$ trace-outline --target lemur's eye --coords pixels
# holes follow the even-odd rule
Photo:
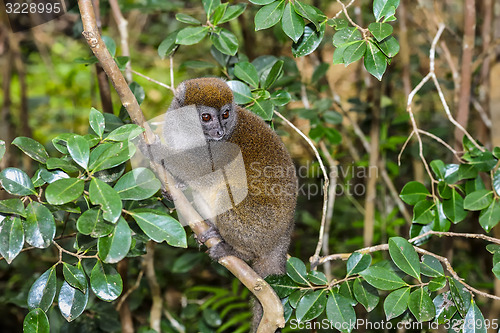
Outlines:
[[[226,111],[222,114],[222,118],[224,119],[228,119],[229,117],[229,111],[228,110]]]
[[[205,113],[201,115],[202,120],[205,122],[207,122],[211,120],[212,118],[210,114],[206,113]]]

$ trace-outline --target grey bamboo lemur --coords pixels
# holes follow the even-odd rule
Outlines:
[[[184,81],[178,86],[172,103],[167,113],[189,106],[195,106],[204,138],[211,150],[208,159],[202,157],[203,153],[192,151],[175,155],[185,159],[193,156],[192,161],[177,163],[177,167],[169,167],[170,162],[166,161],[166,168],[187,179],[193,176],[193,171],[198,176],[216,169],[213,156],[218,155],[219,165],[224,163],[225,148],[216,149],[222,144],[230,144],[237,147],[243,159],[244,169],[242,182],[246,185],[246,196],[238,203],[234,195],[230,196],[232,207],[207,220],[211,227],[207,233],[200,237],[204,240],[216,235],[224,241],[209,250],[209,255],[216,260],[227,255],[233,255],[249,262],[254,270],[263,277],[275,274],[284,274],[286,269],[286,256],[290,241],[297,194],[297,180],[292,160],[280,139],[263,120],[249,111],[235,104],[232,91],[223,80],[215,78],[202,78]],[[254,304],[254,331],[258,325],[262,316],[262,309],[258,301]],[[156,160],[165,154],[153,147],[150,151]],[[238,186],[230,182],[221,186],[230,190]]]

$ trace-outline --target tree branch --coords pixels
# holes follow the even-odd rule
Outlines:
[[[91,0],[78,0],[84,30],[83,34],[92,51],[103,67],[119,96],[132,121],[145,129],[144,138],[147,144],[152,144],[156,138],[147,123],[140,107],[123,76],[105,46],[99,34],[96,24]],[[257,298],[261,302],[264,312],[263,317],[257,331],[259,333],[273,332],[279,327],[284,327],[283,307],[279,298],[271,287],[242,260],[233,256],[220,258],[219,262],[235,275]],[[191,205],[179,188],[172,186],[168,189],[179,211],[189,223],[190,228],[199,236],[206,231],[209,227]],[[165,189],[168,184],[174,183],[165,169],[158,165],[152,165]],[[220,242],[219,238],[210,238],[204,243],[209,248]]]

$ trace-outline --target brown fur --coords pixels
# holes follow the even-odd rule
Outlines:
[[[214,221],[208,221],[216,230],[223,240],[220,246],[210,249],[210,256],[215,259],[231,254],[250,262],[255,271],[263,277],[274,274],[286,274],[286,256],[290,241],[297,194],[297,180],[292,160],[280,139],[272,129],[260,118],[246,109],[235,105],[236,123],[227,142],[236,144],[241,150],[245,167],[248,189],[248,196],[232,209],[216,217]],[[218,108],[233,102],[233,93],[224,81],[213,77],[184,81],[180,86],[170,109],[190,105],[203,105]],[[262,308],[256,300],[254,308],[254,323],[253,328],[255,331],[262,316]]]

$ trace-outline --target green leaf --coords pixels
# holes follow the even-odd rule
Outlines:
[[[436,278],[435,278],[430,281],[429,282],[428,287],[430,291],[437,291],[443,289],[446,285],[447,281],[445,276],[440,276]]]
[[[308,285],[307,274],[307,272],[305,264],[299,259],[294,257],[292,257],[288,259],[286,266],[287,275],[294,281],[299,284]]]
[[[366,51],[366,45],[365,41],[356,41],[346,47],[343,53],[343,57],[345,66],[347,66],[352,63],[357,61],[362,58]]]
[[[102,36],[103,42],[105,43],[106,47],[111,55],[113,56],[111,57],[115,57],[116,51],[116,44],[113,39],[109,36],[104,36],[106,35]]]
[[[301,16],[308,20],[309,21],[314,25],[315,29],[319,31],[321,29],[321,25],[319,21],[327,18],[321,12],[321,16],[315,7],[307,4],[305,4],[297,0],[293,1],[295,11]]]
[[[201,23],[200,21],[193,17],[189,15],[182,13],[177,13],[175,16],[176,20],[183,23],[195,25],[200,25]]]
[[[465,317],[468,311],[471,304],[471,295],[467,289],[458,281],[451,277],[448,277],[449,288],[454,301],[455,305],[462,316]]]
[[[264,84],[262,88],[266,89],[270,88],[279,77],[282,74],[283,70],[284,61],[282,60],[277,60],[271,68],[265,80]]]
[[[370,255],[368,254],[363,254],[359,252],[355,252],[350,255],[350,256],[347,261],[347,272],[346,276],[350,276],[361,272],[368,268],[370,266],[372,259]]]
[[[326,304],[326,290],[316,290],[315,292],[309,293],[302,297],[297,306],[296,311],[296,317],[299,322],[304,322],[312,320],[318,317],[325,310]]]
[[[295,57],[300,57],[305,56],[315,51],[320,44],[323,38],[325,30],[325,23],[322,23],[318,31],[314,30],[312,24],[307,24],[304,29],[304,32],[297,42],[292,44],[292,55]]]
[[[327,285],[328,283],[328,281],[325,274],[323,272],[315,271],[310,271],[307,276],[309,281],[314,284],[317,285]]]
[[[205,11],[207,15],[207,19],[211,16],[212,12],[221,4],[221,1],[219,0],[202,0],[203,6]]]
[[[135,153],[136,149],[134,145],[127,142],[108,142],[103,144],[102,144],[93,149],[90,155],[89,170],[95,172],[111,168],[121,164],[129,160]]]
[[[389,252],[392,259],[396,266],[404,272],[420,281],[420,264],[418,255],[412,245],[405,239],[401,237],[391,237],[389,240]]]
[[[5,153],[6,149],[5,141],[4,140],[0,140],[0,159],[1,161]]]
[[[39,162],[45,164],[49,156],[43,145],[31,138],[25,137],[16,137],[11,143],[16,146],[23,151],[23,152],[34,160]]]
[[[487,333],[487,330],[490,326],[490,321],[485,321],[484,317],[481,311],[478,307],[474,301],[468,311],[464,319],[464,324],[463,333]]]
[[[69,160],[61,158],[54,158],[52,157],[47,160],[47,169],[52,170],[56,169],[60,169],[66,172],[67,173],[75,173],[79,171],[78,167],[77,167]]]
[[[479,217],[479,222],[480,224],[486,232],[488,232],[500,222],[500,204],[498,200],[494,199],[490,205],[489,204],[488,208],[482,211]]]
[[[295,291],[299,289],[295,282],[287,275],[272,275],[265,278],[266,282],[268,282],[276,292],[279,297],[282,298],[287,297]]]
[[[282,19],[282,28],[286,35],[296,43],[302,35],[304,31],[305,25],[304,20],[297,13],[292,3],[288,2],[285,7]]]
[[[274,112],[274,108],[271,101],[269,100],[268,100],[259,99],[254,101],[254,104],[247,107],[249,110],[253,112],[266,121],[270,121]]]
[[[82,195],[84,188],[84,182],[82,179],[72,178],[63,178],[65,179],[60,179],[48,185],[45,195],[48,202],[53,205],[61,205],[73,201],[77,199]]]
[[[445,179],[444,177],[445,182],[449,184],[453,184],[457,182],[459,180],[458,173],[459,169],[459,165],[457,164],[449,164],[445,166]]]
[[[382,290],[392,290],[407,286],[408,284],[404,281],[392,271],[384,267],[372,266],[360,273],[361,276],[370,284],[376,288]]]
[[[494,173],[492,187],[493,185],[493,188],[497,194],[498,195],[500,195],[500,169]]]
[[[271,3],[277,0],[249,0],[249,2],[250,2],[257,5],[266,5]]]
[[[176,42],[178,31],[175,31],[170,34],[162,41],[158,47],[158,55],[159,55],[161,59],[165,59],[166,57],[170,57],[178,47],[178,43],[177,45]]]
[[[443,207],[443,203],[438,200],[436,200],[436,210],[435,219],[429,224],[432,226],[432,230],[446,232],[450,230],[451,224],[450,220],[447,218],[444,212]]]
[[[223,16],[219,22],[219,24],[221,24],[232,20],[236,18],[242,14],[245,10],[246,8],[246,4],[244,3],[239,3],[241,4],[237,4],[229,6],[228,6]]]
[[[197,43],[201,41],[207,34],[210,28],[202,26],[198,26],[200,27],[189,27],[182,29],[177,33],[176,40],[176,44],[185,45],[192,45]]]
[[[123,287],[123,283],[121,278],[119,274],[113,266],[104,263],[98,260],[93,268],[91,273],[90,282],[91,288],[95,295],[102,300],[107,301],[112,301],[119,297],[122,291]]]
[[[88,210],[81,214],[77,221],[77,230],[81,233],[85,235],[89,235],[94,238],[102,237],[107,235],[111,233],[114,229],[114,225],[110,223],[104,221],[102,214],[102,210],[94,208]]]
[[[98,253],[100,258],[106,263],[116,263],[122,260],[127,254],[131,246],[132,238],[132,233],[127,223],[123,217],[121,217],[116,224],[113,232],[108,236],[102,237],[98,239]]]
[[[135,220],[145,234],[156,242],[161,243],[164,239],[171,246],[187,248],[187,243],[185,230],[179,222],[170,216],[162,212],[158,211],[135,210],[128,213],[135,219]]]
[[[386,70],[387,64],[386,57],[372,41],[368,41],[367,46],[366,52],[364,58],[364,65],[367,71],[375,77],[381,82],[382,77]]]
[[[219,33],[213,33],[209,36],[213,44],[221,53],[233,56],[237,53],[239,45],[238,39],[233,33],[226,29],[222,28]]]
[[[378,42],[380,42],[389,36],[393,33],[393,27],[389,24],[387,23],[375,22],[369,25],[368,28]]]
[[[411,181],[405,185],[401,191],[400,198],[406,203],[410,205],[414,205],[419,202],[426,199],[426,198],[430,193],[425,186],[421,183],[417,181]]]
[[[335,323],[335,326],[342,328],[341,332],[351,332],[354,326],[353,324],[356,320],[356,314],[349,300],[343,296],[338,293],[330,292],[327,302],[326,307],[326,314],[328,319],[331,323]]]
[[[91,202],[95,205],[100,205],[103,212],[103,218],[108,221],[112,223],[117,222],[121,214],[122,207],[122,203],[121,199],[119,195],[112,187],[98,179],[93,178],[90,184],[89,191],[89,197]]]
[[[102,139],[102,136],[104,132],[105,124],[105,119],[102,113],[96,109],[92,107],[90,113],[89,118],[89,122],[91,127],[96,134]]]
[[[399,5],[399,0],[374,0],[373,5],[373,10],[376,21],[378,22],[384,17],[385,17],[384,22],[389,20],[393,20],[390,18],[393,17],[395,13],[396,9]]]
[[[277,24],[282,17],[284,13],[285,5],[285,0],[278,0],[262,7],[255,15],[254,21],[255,23],[255,29],[256,31],[269,28]]]
[[[484,189],[482,190],[478,190],[467,195],[464,200],[464,209],[475,211],[476,210],[481,210],[487,207],[492,204],[493,198],[493,192],[489,190]]]
[[[19,215],[23,217],[27,216],[26,215],[25,209],[22,201],[18,198],[12,198],[14,199],[10,199],[2,200],[0,202],[0,213],[13,214]]]
[[[121,177],[114,186],[114,190],[118,193],[122,200],[143,200],[149,198],[159,190],[161,186],[161,184],[152,171],[146,168],[141,167],[132,170]]]
[[[36,195],[36,191],[34,190],[34,186],[31,180],[27,174],[23,171],[16,168],[8,167],[0,172],[0,182],[3,187],[9,194],[21,196]]]
[[[279,106],[283,106],[287,104],[291,101],[291,94],[286,91],[282,90],[278,90],[271,94],[271,98],[270,100],[273,105]]]
[[[233,92],[236,105],[237,104],[246,104],[252,102],[253,100],[252,94],[250,88],[244,83],[240,81],[234,81],[236,80],[232,81],[227,81],[226,83],[230,88]]]
[[[432,320],[435,316],[436,311],[432,300],[424,288],[419,288],[412,292],[409,297],[408,306],[410,310],[417,320],[418,322],[422,322]]]
[[[433,221],[435,217],[435,203],[431,201],[422,200],[424,201],[419,201],[415,206],[413,212],[413,220],[411,220],[415,223],[424,224],[424,225],[429,223]]]
[[[74,135],[68,139],[67,144],[67,148],[73,160],[84,169],[87,169],[90,153],[90,148],[87,140],[79,135]]]
[[[481,171],[482,172],[488,172],[492,170],[494,168],[498,161],[493,155],[492,153],[488,151],[484,151],[479,154],[479,156],[471,158],[470,160],[470,164],[475,166],[477,170]]]
[[[358,304],[358,302],[355,298],[353,289],[354,287],[354,282],[355,281],[351,280],[345,282],[341,284],[339,290],[338,289],[339,294],[343,296],[345,298],[350,302],[351,306],[354,306]],[[370,284],[365,284],[371,288],[374,288],[369,285]]]
[[[443,201],[443,209],[445,214],[453,223],[457,223],[465,219],[467,215],[467,211],[464,210],[464,200],[458,192],[452,187],[452,192],[451,199]]]
[[[390,58],[394,57],[398,54],[400,50],[400,46],[398,41],[392,36],[377,44],[386,57]]]
[[[349,45],[350,44],[343,44],[342,46],[338,46],[335,50],[332,59],[332,63],[335,65],[339,64],[343,64],[344,62],[343,54],[345,50]]]
[[[41,248],[45,248],[51,245],[51,243],[55,235],[56,227],[54,218],[50,210],[43,205],[33,200],[26,208],[27,216],[23,224],[27,243],[34,247]]]
[[[347,28],[349,23],[348,22],[346,19],[338,18],[327,19],[327,24],[332,27],[336,29],[338,31]]]
[[[346,44],[349,44],[356,41],[360,41],[362,40],[362,36],[360,31],[356,28],[352,27],[349,27],[342,29],[335,33],[332,41],[334,46],[336,47],[340,47]]]
[[[135,124],[126,124],[124,125],[119,127],[111,132],[106,138],[106,140],[117,141],[131,141],[143,132],[145,132],[143,128]]]
[[[202,313],[202,317],[205,322],[211,327],[219,327],[222,323],[222,319],[218,312],[210,308],[205,308]]]
[[[452,189],[448,184],[443,181],[440,181],[438,184],[438,192],[442,199],[450,199],[452,196]]]
[[[185,252],[180,257],[176,258],[172,266],[172,273],[187,273],[197,265],[203,261],[204,255],[203,253],[195,252]]]
[[[68,154],[67,145],[67,140],[75,134],[69,133],[62,133],[52,139],[52,143],[56,149],[60,152],[64,154]]]
[[[215,26],[218,24],[224,15],[226,10],[228,6],[228,3],[225,3],[218,5],[215,9],[213,14],[211,18],[211,23]]]
[[[74,266],[67,263],[63,261],[63,274],[65,279],[71,286],[80,290],[85,294],[87,290],[87,282],[86,277],[80,262],[79,261],[78,266]]]
[[[353,289],[356,300],[364,306],[367,312],[371,312],[377,305],[379,301],[379,297],[377,289],[376,289],[365,281],[358,278],[354,283]]]
[[[410,298],[410,286],[405,288],[401,288],[394,291],[389,294],[386,298],[384,302],[384,311],[386,315],[386,319],[390,320],[399,316],[405,312],[408,307],[408,303]]]
[[[497,279],[500,279],[500,262],[495,264],[494,265],[492,269],[492,273],[493,272]]]
[[[444,292],[436,296],[433,301],[436,309],[436,313],[435,318],[436,322],[441,325],[450,322],[450,320],[455,314],[457,310],[455,306],[450,292]]]
[[[469,164],[460,164],[458,171],[458,176],[459,180],[476,178],[478,175],[478,171],[475,165]]]
[[[74,288],[65,281],[64,281],[62,286],[59,292],[58,303],[59,308],[62,315],[69,323],[81,315],[85,309],[88,302],[89,293],[82,293],[79,289]]]
[[[48,310],[52,304],[56,294],[57,283],[56,278],[56,266],[54,265],[40,276],[36,280],[31,287],[28,293],[27,302],[28,307],[31,311],[36,308],[40,308],[44,311]]]
[[[444,271],[442,266],[440,262],[435,258],[429,255],[423,255],[421,265],[420,264],[422,274],[429,277],[437,277],[444,276]]]
[[[258,87],[259,83],[259,76],[257,71],[254,65],[248,62],[240,62],[235,65],[234,69],[234,73],[236,77],[256,88]],[[237,82],[239,81],[234,81]]]
[[[43,310],[39,308],[36,308],[29,312],[26,316],[23,322],[23,333],[50,333],[50,327],[49,322],[47,316]]]
[[[0,255],[3,256],[7,263],[10,264],[13,260],[19,254],[22,249],[24,242],[24,233],[22,223],[19,217],[10,216],[6,217],[0,216]]]
[[[330,66],[328,63],[323,62],[316,66],[313,73],[311,77],[311,83],[316,84],[314,83],[318,83],[319,80],[325,76]]]

